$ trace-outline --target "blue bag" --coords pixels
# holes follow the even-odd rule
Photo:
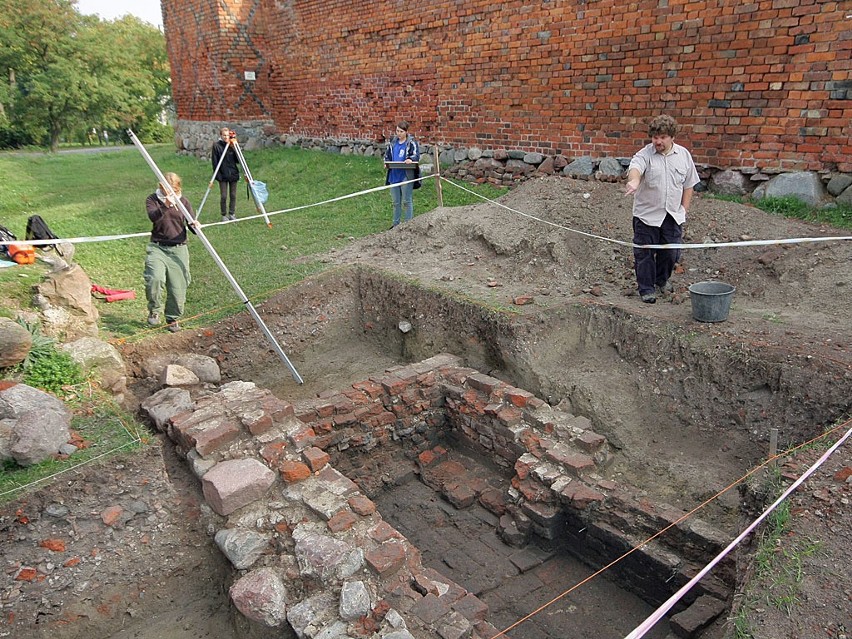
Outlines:
[[[256,200],[258,204],[263,204],[267,201],[268,197],[268,192],[267,185],[263,182],[255,180],[252,185],[253,192]]]

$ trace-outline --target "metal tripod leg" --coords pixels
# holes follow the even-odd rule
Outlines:
[[[169,196],[174,198],[178,207],[188,224],[194,225],[195,233],[233,288],[279,356],[289,369],[296,383],[302,384],[303,380],[275,338],[245,294],[238,283],[204,234],[203,229],[195,224],[195,220],[174,192],[171,186],[166,180],[164,176],[145,148],[138,139],[132,130],[128,130],[129,137],[140,152]]]
[[[234,140],[234,147],[248,183],[257,211],[263,215],[268,227],[272,226],[266,211],[263,205],[257,195],[254,189],[254,180],[246,162],[241,148],[236,140]]]

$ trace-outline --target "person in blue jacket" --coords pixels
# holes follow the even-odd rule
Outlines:
[[[418,177],[419,160],[420,156],[418,144],[408,132],[409,124],[405,121],[400,121],[396,127],[396,134],[390,142],[385,153],[384,159],[387,172],[386,185],[394,185],[390,190],[393,203],[393,227],[398,226],[402,220],[402,208],[405,207],[405,221],[413,220],[413,195],[414,183],[400,184]],[[388,167],[388,162],[403,162],[416,165],[409,169],[392,169]]]

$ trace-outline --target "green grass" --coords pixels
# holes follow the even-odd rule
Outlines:
[[[0,171],[5,177],[5,188],[0,191],[0,222],[23,238],[27,216],[39,213],[59,237],[113,235],[151,231],[143,201],[156,187],[156,179],[138,151],[132,148],[100,154],[0,154]],[[359,237],[387,230],[391,220],[390,195],[385,191],[272,217],[271,230],[260,220],[207,228],[207,237],[249,298],[256,301],[325,268],[314,256]],[[266,182],[271,196],[265,206],[269,212],[301,206],[382,185],[385,173],[380,159],[280,148],[244,153],[254,178]],[[142,275],[146,237],[106,242],[77,244],[75,259],[97,285],[136,290],[137,300],[98,305],[102,315],[102,327],[108,336],[129,337],[144,332],[146,309]],[[190,242],[192,278],[185,315],[203,317],[185,324],[198,326],[243,309],[239,299],[199,240]],[[209,160],[176,155],[172,145],[153,145],[148,149],[162,171],[175,171],[183,177],[184,193],[195,208],[199,205],[213,172]],[[41,269],[37,267],[0,269],[0,282],[7,297],[25,303]],[[415,194],[415,215],[430,210],[437,205],[434,181],[429,179]],[[203,223],[218,221],[218,188],[215,184],[200,216]],[[480,200],[457,189],[444,188],[445,207],[474,203]],[[243,182],[237,210],[238,217],[257,213],[247,199]],[[505,190],[485,185],[473,188],[487,197],[497,197]]]

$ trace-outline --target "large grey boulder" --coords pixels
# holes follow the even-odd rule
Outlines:
[[[32,337],[28,330],[15,321],[4,317],[0,317],[0,368],[11,367],[24,361],[32,346]]]
[[[16,420],[10,419],[0,419],[0,462],[3,462],[12,459],[11,450],[10,452],[12,431]]]
[[[71,414],[62,401],[47,393],[24,384],[17,384],[0,391],[0,418],[3,422],[3,427],[0,433],[0,449],[7,458],[14,459],[20,466],[29,466],[40,462],[60,452],[60,448],[70,439]]]
[[[818,174],[813,172],[781,173],[756,189],[753,196],[757,199],[769,197],[795,197],[811,206],[820,206],[826,195],[826,191]]]
[[[833,196],[837,197],[852,185],[852,175],[842,174],[834,174],[827,185],[828,192]]]
[[[733,195],[737,196],[749,194],[752,182],[749,177],[739,171],[731,170],[725,170],[715,173],[712,177],[710,183],[710,191],[716,193],[723,195]]]
[[[51,410],[28,411],[19,417],[12,428],[10,443],[10,455],[20,466],[29,466],[40,462],[60,452],[60,447],[70,439],[70,413],[66,410],[62,412]]]
[[[52,395],[40,390],[24,384],[16,384],[0,391],[0,419],[7,418],[16,419],[28,412],[44,410],[50,410],[58,412],[66,411],[64,403]]]
[[[576,159],[563,168],[563,174],[566,176],[591,176],[594,172],[594,163],[591,157],[585,156]]]
[[[159,431],[164,431],[170,419],[176,415],[190,410],[194,407],[190,394],[187,390],[178,388],[165,388],[145,399],[141,404],[141,408],[146,411]]]

